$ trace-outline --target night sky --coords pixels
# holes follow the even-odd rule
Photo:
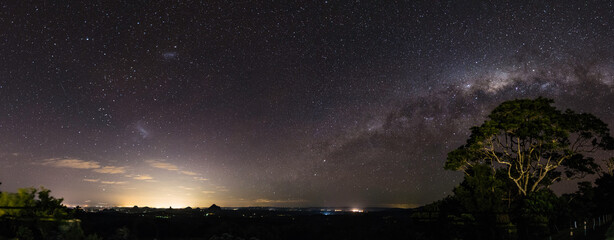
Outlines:
[[[41,1],[37,3],[11,1],[0,4],[0,191],[14,191],[18,188],[43,186],[72,206],[102,206],[205,207],[214,203],[223,206],[284,206],[413,207],[426,204],[450,194],[453,187],[462,180],[462,174],[442,169],[447,153],[465,143],[470,127],[481,123],[493,108],[506,99],[545,97],[553,98],[557,107],[592,113],[614,127],[614,6],[612,1],[533,1],[529,4],[479,1],[431,1],[427,3],[380,1],[330,1],[286,3],[259,3],[253,1],[185,3],[170,1]],[[569,184],[554,187],[560,192],[574,188]]]

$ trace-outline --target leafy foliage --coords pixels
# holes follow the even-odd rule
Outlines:
[[[566,178],[582,177],[587,174],[593,174],[600,169],[593,158],[583,155],[600,150],[611,150],[614,142],[609,134],[609,130],[606,124],[594,116],[586,113],[578,114],[570,110],[562,112],[551,106],[553,100],[542,98],[532,99],[523,99],[504,102],[493,110],[486,121],[482,125],[471,128],[471,135],[466,144],[449,153],[445,166],[446,169],[463,171],[467,176],[469,170],[480,164],[485,164],[495,169],[504,169],[508,179],[512,181],[521,196],[525,196],[533,192],[546,188],[556,181]]]
[[[502,212],[506,209],[501,208],[505,205],[502,198],[506,193],[505,182],[498,178],[489,166],[482,164],[474,166],[470,171],[470,174],[466,176],[463,182],[458,186],[454,190],[455,195],[463,207],[465,211],[482,213],[483,212]]]
[[[67,217],[66,207],[62,205],[63,198],[57,199],[50,195],[50,190],[43,188],[39,190],[32,188],[21,188],[15,193],[4,192],[0,193],[0,206],[5,207],[11,207],[16,209],[4,209],[0,208],[0,216],[6,215],[18,217],[26,216],[49,217],[57,218],[59,219]]]
[[[594,188],[589,182],[579,184],[579,191],[559,198],[548,187],[556,181],[579,178],[599,172],[600,167],[592,156],[603,156],[597,153],[614,149],[614,143],[606,124],[591,114],[574,112],[570,110],[561,111],[552,106],[553,100],[543,98],[514,100],[505,102],[494,109],[482,124],[471,128],[471,134],[466,144],[448,153],[445,169],[461,171],[465,174],[463,182],[454,189],[453,203],[459,207],[460,211],[448,211],[447,214],[470,217],[464,219],[474,224],[474,232],[468,231],[470,238],[494,239],[502,237],[501,230],[510,230],[509,226],[514,226],[520,239],[540,239],[550,232],[549,226],[555,222],[559,224],[573,218],[583,218],[600,215],[599,210],[611,209],[613,200],[614,178],[611,173],[614,168],[613,158],[606,162],[607,174],[596,181],[598,187]]]
[[[32,188],[23,188],[18,190],[16,193],[12,193],[4,192],[0,193],[0,206],[5,207],[26,207],[24,208],[33,207],[37,204],[35,198],[36,189]],[[21,209],[0,209],[0,216],[4,215],[21,216],[27,213],[27,212]]]
[[[35,207],[37,216],[51,216],[55,218],[64,218],[68,215],[66,209],[62,204],[63,198],[58,199],[51,196],[50,193],[51,191],[49,189],[41,188],[38,192],[38,198],[36,202],[36,206]]]

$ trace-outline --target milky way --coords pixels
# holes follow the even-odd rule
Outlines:
[[[440,1],[432,3],[345,2],[326,1],[282,4],[219,1],[196,4],[169,2],[124,1],[117,3],[2,3],[0,47],[0,190],[13,191],[20,187],[44,186],[71,205],[94,205],[205,206],[215,203],[224,206],[371,206],[410,207],[425,204],[447,196],[462,177],[459,173],[443,170],[446,153],[465,143],[471,126],[479,124],[494,107],[505,100],[543,96],[554,99],[557,107],[592,113],[613,127],[614,77],[614,5],[610,2],[575,2],[503,3]],[[556,187],[560,192],[574,189],[571,184]]]

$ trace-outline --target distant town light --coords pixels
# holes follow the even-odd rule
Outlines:
[[[361,213],[365,211],[361,209],[354,208],[350,210],[352,211],[351,212],[357,213]]]

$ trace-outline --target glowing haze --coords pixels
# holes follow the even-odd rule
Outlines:
[[[249,2],[192,4],[161,2],[122,1],[114,3],[2,3],[0,74],[0,191],[15,191],[18,187],[43,186],[70,205],[104,206],[203,207],[214,203],[223,206],[367,206],[414,207],[445,197],[462,177],[457,173],[443,170],[446,153],[464,143],[472,126],[478,124],[500,102],[514,98],[552,97],[558,107],[593,113],[613,127],[614,115],[610,105],[614,102],[614,8],[611,2],[595,3],[554,1],[499,3],[442,1],[388,3],[329,1],[281,4]],[[558,192],[574,189],[572,184],[555,186]]]

